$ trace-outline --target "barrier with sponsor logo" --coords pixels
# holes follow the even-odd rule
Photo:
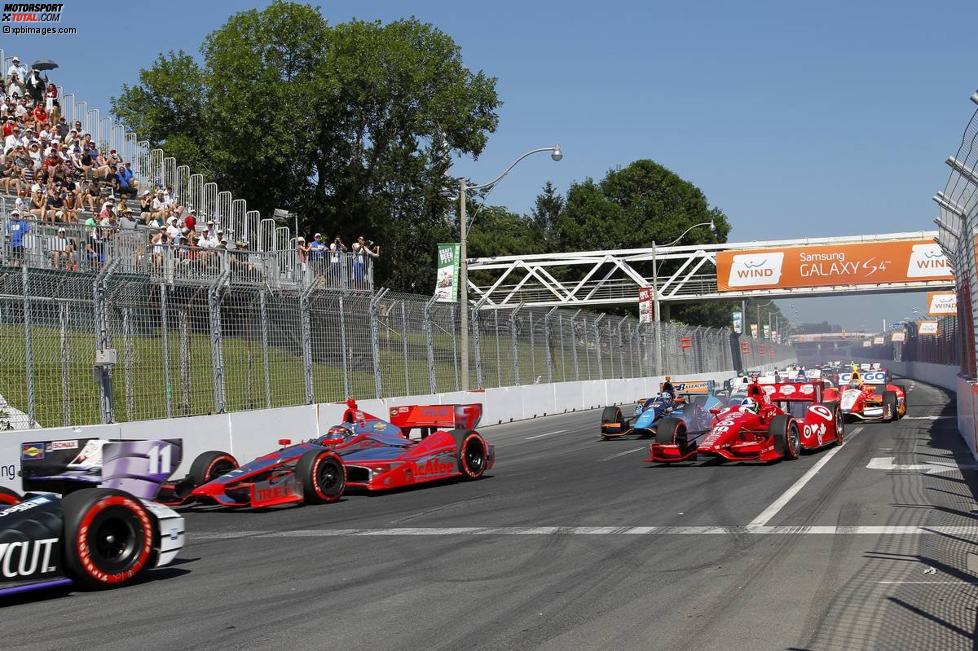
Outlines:
[[[957,295],[953,292],[928,292],[928,306],[927,315],[932,316],[940,317],[943,316],[953,316],[957,315]]]
[[[719,251],[716,257],[718,292],[739,291],[747,289],[794,288],[876,284],[939,280],[948,281],[954,279],[950,268],[939,246],[931,240],[894,240],[874,242],[816,245],[768,249]]]

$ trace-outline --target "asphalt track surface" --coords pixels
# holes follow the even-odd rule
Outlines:
[[[219,649],[284,647],[294,649],[516,648],[589,649],[972,649],[978,595],[968,556],[978,550],[978,477],[954,427],[952,398],[944,391],[910,380],[910,417],[894,424],[848,425],[850,439],[834,454],[831,447],[793,462],[655,467],[645,464],[646,440],[599,441],[596,412],[569,414],[482,430],[497,447],[497,466],[486,479],[375,496],[351,495],[338,504],[259,512],[196,511],[187,514],[190,542],[176,566],[155,571],[138,585],[106,592],[56,592],[6,602],[0,609],[0,646],[4,648]]]

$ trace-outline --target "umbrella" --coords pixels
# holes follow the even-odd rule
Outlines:
[[[49,59],[41,59],[36,61],[32,64],[32,68],[40,71],[51,70],[55,69],[59,67],[57,63]]]

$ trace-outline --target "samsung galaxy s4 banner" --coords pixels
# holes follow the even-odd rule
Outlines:
[[[781,249],[719,251],[716,259],[718,287],[720,292],[750,289],[795,288],[894,283],[935,280],[948,281],[953,279],[951,269],[938,245],[931,240],[896,240],[889,241],[785,247]]]

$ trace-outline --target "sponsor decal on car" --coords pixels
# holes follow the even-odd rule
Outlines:
[[[78,440],[63,440],[61,441],[51,441],[46,444],[45,448],[46,452],[50,452],[62,450],[73,450],[78,448]]]
[[[418,477],[423,476],[437,474],[445,474],[453,472],[455,468],[454,464],[440,461],[437,457],[433,457],[423,462],[415,462],[413,471]]]
[[[810,384],[806,384],[801,386],[799,390],[801,394],[807,395],[814,394],[815,390],[814,386]]]
[[[21,457],[23,461],[34,460],[43,460],[45,456],[44,442],[34,442],[32,443],[22,443]]]
[[[833,417],[832,413],[830,409],[821,405],[815,405],[809,408],[809,412],[813,413],[826,420],[831,421]]]
[[[42,495],[24,501],[14,505],[4,508],[0,513],[0,517],[5,517],[17,513],[27,511],[39,506],[49,503],[52,500],[46,496]]]
[[[372,428],[376,431],[382,431],[387,428],[386,427],[386,423],[385,423],[381,421],[377,421],[373,423]]]
[[[823,442],[824,435],[827,429],[824,423],[819,423],[815,424],[806,424],[804,427],[804,434],[807,439],[814,435],[817,439],[818,445],[821,446]]]
[[[52,564],[54,547],[58,542],[57,538],[43,539],[5,543],[0,543],[0,575],[7,579],[14,579],[55,572],[58,568]]]
[[[781,393],[784,395],[792,395],[795,391],[795,387],[792,385],[781,385]]]

